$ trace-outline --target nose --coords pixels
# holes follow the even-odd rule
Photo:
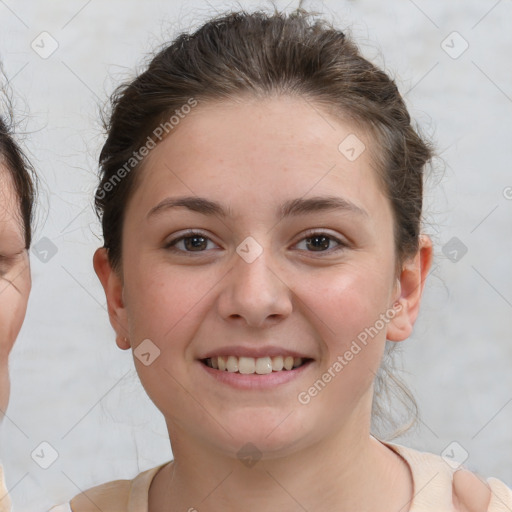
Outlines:
[[[252,327],[263,327],[267,324],[271,325],[289,316],[292,310],[292,291],[285,282],[283,273],[267,254],[268,250],[263,252],[257,259],[249,263],[237,254],[234,255],[234,263],[231,271],[226,277],[223,288],[218,299],[218,310],[221,317],[227,321],[243,324]]]

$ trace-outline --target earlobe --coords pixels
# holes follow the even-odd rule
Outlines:
[[[387,339],[391,341],[402,341],[409,337],[411,333],[418,314],[426,278],[432,265],[433,253],[433,248],[431,239],[426,235],[420,235],[418,252],[404,263],[398,280],[396,300],[400,305],[398,312],[393,319],[388,325],[387,334]]]
[[[119,348],[123,350],[127,350],[131,348],[131,345],[127,337],[123,337],[118,335],[116,337],[116,343]]]
[[[93,262],[94,269],[101,283],[104,290],[107,302],[108,311],[110,322],[116,333],[116,344],[123,350],[131,348],[128,339],[126,316],[126,310],[123,299],[123,286],[121,278],[116,271],[112,268],[108,255],[107,248],[100,248],[95,251]]]

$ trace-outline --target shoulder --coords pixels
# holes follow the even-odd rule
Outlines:
[[[446,508],[450,506],[457,512],[512,512],[512,491],[505,483],[495,478],[484,479],[479,475],[464,468],[458,469],[453,460],[433,453],[420,451],[392,443],[383,443],[399,453],[408,462],[412,472],[414,484],[416,491],[413,506],[410,510],[415,510],[415,506],[420,510],[426,510],[434,503]]]
[[[463,512],[475,512],[488,511],[491,497],[491,491],[487,483],[483,481],[473,473],[465,469],[461,469],[453,474],[453,502],[456,510]]]
[[[486,481],[474,473],[464,469],[454,472],[453,479],[453,502],[458,512],[480,512],[482,511],[495,512],[507,511],[512,509],[512,490],[506,486],[503,482],[495,478],[490,478]]]
[[[79,494],[72,499],[70,503],[70,510],[73,512],[96,512],[99,510],[107,510],[110,512],[126,512],[131,488],[132,480],[116,480],[93,487]]]
[[[128,510],[134,510],[147,511],[147,506],[149,489],[154,478],[158,471],[170,463],[167,462],[158,466],[139,473],[134,479],[117,480],[108,482],[91,488],[77,495],[66,505],[51,510],[50,512],[96,512],[100,511],[111,512],[125,512]]]

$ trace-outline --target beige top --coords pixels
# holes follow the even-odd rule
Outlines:
[[[11,512],[11,503],[5,484],[3,468],[0,464],[0,512]]]
[[[455,470],[440,456],[430,453],[421,452],[403,446],[390,443],[383,443],[388,447],[403,457],[410,466],[414,484],[413,501],[410,505],[409,512],[453,512],[452,493],[452,481]],[[119,480],[100,485],[85,492],[87,496],[79,495],[67,504],[54,508],[49,512],[96,512],[100,509],[111,512],[148,512],[148,499],[150,484],[157,473],[166,463],[141,473],[132,480]],[[491,490],[491,499],[487,512],[512,512],[512,490],[501,481],[495,478],[489,478],[487,482]]]

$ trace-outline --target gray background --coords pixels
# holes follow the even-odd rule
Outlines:
[[[117,478],[131,478],[137,473],[171,458],[164,421],[138,384],[130,353],[117,350],[107,316],[103,294],[92,268],[92,251],[101,244],[99,226],[91,206],[96,177],[96,159],[103,139],[98,120],[98,107],[117,84],[143,63],[150,51],[182,30],[194,27],[216,12],[227,8],[265,6],[269,3],[200,1],[70,1],[0,0],[0,56],[16,93],[20,127],[30,133],[25,142],[44,181],[35,242],[40,254],[32,254],[33,289],[26,321],[11,358],[12,394],[8,418],[1,427],[0,451],[16,510],[44,510],[92,485]],[[385,68],[396,80],[422,130],[435,140],[440,156],[428,186],[425,228],[436,244],[435,268],[428,280],[422,311],[413,336],[403,344],[405,376],[420,405],[421,428],[397,442],[439,454],[453,441],[458,456],[469,454],[466,465],[486,476],[497,476],[512,486],[512,276],[510,256],[512,247],[512,154],[511,131],[512,97],[512,1],[374,0],[306,2],[304,7],[324,13],[342,27],[348,26],[368,57]],[[43,442],[49,442],[60,455],[49,469],[42,469],[30,455]],[[32,40],[41,52],[51,50],[51,40],[40,33],[47,31],[59,47],[45,59],[31,48]],[[43,262],[45,236],[58,252]],[[287,2],[275,2],[284,9]]]

